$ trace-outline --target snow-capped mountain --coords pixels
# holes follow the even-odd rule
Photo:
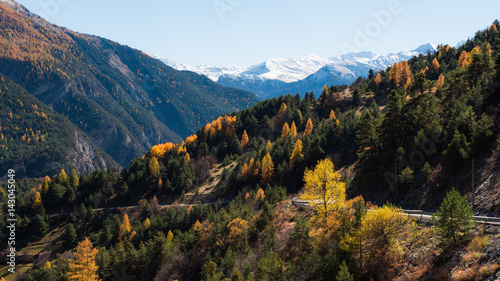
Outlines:
[[[366,77],[370,69],[377,71],[384,70],[395,63],[410,59],[414,56],[436,51],[438,46],[431,44],[425,44],[411,51],[394,53],[383,56],[370,52],[350,53],[326,59],[313,54],[299,59],[287,58],[272,59],[250,67],[222,67],[202,65],[197,67],[189,66],[166,59],[160,59],[166,64],[178,70],[192,71],[206,76],[222,85],[246,90],[254,93],[260,98],[272,97],[290,93],[291,94],[299,93],[303,96],[306,91],[320,92],[324,85],[335,85],[352,84],[359,76]]]

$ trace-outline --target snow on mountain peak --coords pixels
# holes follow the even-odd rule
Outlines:
[[[434,44],[429,43],[422,45],[415,49],[410,52],[419,52],[417,53],[427,54],[427,52],[436,52],[437,50],[437,46]]]

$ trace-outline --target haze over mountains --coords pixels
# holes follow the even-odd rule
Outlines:
[[[436,51],[437,46],[433,44],[425,44],[413,50],[383,56],[370,52],[349,53],[339,56],[324,59],[314,54],[299,59],[287,58],[272,59],[249,67],[223,67],[204,65],[194,67],[166,59],[160,59],[166,64],[178,70],[186,70],[201,74],[222,85],[250,91],[262,99],[288,94],[300,93],[302,95],[309,91],[319,93],[324,85],[350,85],[359,77],[367,77],[370,69],[375,71],[384,70],[396,62],[400,62],[422,54]]]
[[[222,86],[203,76],[190,72],[179,72],[145,53],[106,39],[91,35],[82,34],[51,24],[12,0],[1,0],[0,5],[0,73],[29,92],[26,100],[32,100],[31,94],[59,114],[63,115],[95,145],[122,165],[127,165],[135,157],[141,156],[153,145],[170,141],[179,141],[195,132],[198,128],[224,114],[251,106],[259,100],[252,93]],[[7,147],[17,144],[21,139],[23,130],[35,129],[40,124],[24,124],[18,133],[12,136]],[[29,149],[22,149],[23,154],[18,156],[16,162],[8,165],[23,167],[23,158],[40,157],[29,153]],[[12,121],[8,113],[13,111],[2,104],[2,128]],[[98,166],[102,168],[115,164],[109,163]],[[88,169],[78,168],[79,172],[88,172]],[[0,177],[6,172],[2,168]],[[77,144],[73,138],[75,149]]]

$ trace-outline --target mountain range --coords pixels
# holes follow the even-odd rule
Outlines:
[[[166,59],[159,59],[166,64],[178,70],[194,72],[205,76],[222,85],[250,91],[262,99],[283,95],[299,93],[303,96],[307,91],[320,92],[324,85],[350,85],[359,77],[367,77],[370,69],[377,71],[384,70],[395,63],[410,59],[415,56],[436,51],[437,45],[427,43],[411,51],[394,53],[383,56],[370,52],[350,53],[326,59],[314,54],[299,59],[287,58],[272,59],[249,67],[221,67],[205,65],[194,67]]]
[[[180,72],[143,52],[97,36],[82,34],[50,23],[31,12],[13,0],[0,0],[0,73],[27,92],[28,100],[37,99],[59,115],[67,119],[75,131],[119,164],[125,166],[135,157],[141,156],[155,144],[179,141],[192,134],[196,133],[197,129],[221,115],[251,106],[259,100],[254,94],[241,90],[222,86],[203,76],[192,72]],[[20,124],[19,130],[41,127],[35,120],[34,124]],[[24,167],[22,161],[27,155],[18,155],[18,161],[8,165]],[[23,134],[13,136],[6,147],[12,146]],[[13,111],[1,104],[3,117]],[[1,127],[6,128],[10,118],[2,118]],[[81,173],[89,170],[74,165]],[[100,168],[116,164],[105,162]],[[73,141],[74,149],[83,150]],[[64,160],[69,155],[61,155],[61,164]],[[4,90],[1,95],[10,94]],[[2,168],[0,176],[6,173]],[[1,167],[6,163],[0,160]]]

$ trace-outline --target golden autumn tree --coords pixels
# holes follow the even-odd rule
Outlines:
[[[272,144],[270,140],[268,140],[266,146],[266,150],[269,152],[272,146]]]
[[[167,247],[170,248],[173,246],[173,242],[174,236],[171,230],[169,230],[169,232],[167,234]]]
[[[49,184],[50,180],[51,180],[49,176],[45,176],[44,180],[43,178],[42,186],[42,190],[43,194],[47,194],[49,188]]]
[[[234,218],[227,226],[227,227],[229,231],[229,242],[235,245],[240,245],[245,234],[249,227],[249,225],[247,221],[239,218]]]
[[[149,229],[150,225],[151,227],[151,223],[149,219],[150,218],[146,218],[146,220],[144,222],[143,227],[145,230]]]
[[[121,225],[120,227],[119,238],[121,239],[125,233],[127,233],[131,232],[131,227],[129,219],[129,216],[126,214],[125,214]]]
[[[274,164],[270,155],[270,153],[267,153],[264,157],[262,161],[261,172],[261,182],[262,186],[266,186],[270,183],[272,178],[274,174]]]
[[[287,105],[283,102],[281,106],[280,105],[279,114],[281,116],[283,116],[287,109]]]
[[[293,120],[290,130],[290,134],[294,139],[297,135],[297,129],[294,121]]]
[[[159,163],[156,157],[152,157],[149,163],[149,167],[151,175],[151,177],[156,178],[159,176]]]
[[[492,24],[489,29],[488,32],[491,33],[498,31],[498,30],[495,24]]]
[[[70,280],[85,281],[96,281],[100,280],[97,275],[98,267],[95,262],[95,257],[99,251],[93,248],[91,241],[87,237],[84,241],[80,242],[75,253],[75,259],[70,261],[69,266],[69,270],[68,275]]]
[[[66,182],[68,179],[67,175],[64,169],[61,169],[59,176],[59,181],[62,183]]]
[[[247,134],[246,130],[244,130],[241,141],[241,148],[243,149],[247,147],[249,140],[248,134]]]
[[[337,118],[335,114],[334,110],[331,110],[329,117],[329,120],[332,121],[332,120],[336,120]]]
[[[390,269],[398,265],[402,258],[405,251],[405,243],[411,239],[415,225],[412,219],[403,213],[401,209],[387,205],[380,208],[373,209],[362,218],[361,224],[360,235],[362,242],[364,260],[367,261],[365,266],[368,271],[375,271],[380,270],[380,267]]]
[[[401,85],[405,83],[408,84],[408,82],[411,78],[412,77],[412,73],[409,66],[408,61],[404,61],[400,63],[399,69],[401,73],[400,78],[400,80],[398,84]]]
[[[469,63],[469,54],[468,52],[464,50],[461,54],[458,60],[458,66],[462,68],[466,67]]]
[[[51,269],[52,267],[51,263],[49,262],[51,261],[47,261],[44,265],[44,267],[42,268],[47,269]]]
[[[281,134],[281,138],[284,139],[290,134],[290,128],[288,124],[289,123],[285,123],[283,126]]]
[[[41,197],[40,192],[37,191],[35,195],[35,198],[32,204],[32,209],[35,210],[42,204],[42,200]]]
[[[437,82],[437,90],[441,90],[443,87],[445,82],[445,78],[443,74],[440,74],[440,75]]]
[[[76,188],[78,188],[79,184],[79,179],[76,169],[73,169],[71,174],[70,177],[71,184]]]
[[[435,71],[439,70],[440,66],[439,62],[438,62],[437,58],[433,58],[435,59],[433,60],[430,68],[431,71]]]
[[[394,63],[389,72],[390,81],[391,80],[393,81],[398,85],[401,79],[401,71],[399,68],[399,63],[395,62],[397,63]]]
[[[377,86],[381,83],[381,77],[380,73],[377,73],[376,77],[375,78],[375,82]]]
[[[256,193],[255,198],[255,200],[261,200],[265,199],[266,195],[265,197],[265,193],[263,189],[261,188],[259,188]]]
[[[308,135],[312,134],[313,126],[313,124],[311,118],[309,118],[306,124],[305,128],[304,135]]]
[[[335,171],[333,162],[329,158],[319,161],[313,170],[306,169],[304,174],[305,190],[300,197],[303,199],[309,201],[309,205],[316,210],[318,217],[326,219],[331,212],[344,204],[346,195],[345,183],[341,181],[341,175]]]
[[[295,143],[294,148],[292,152],[292,154],[290,158],[290,168],[293,168],[294,165],[297,160],[304,156],[302,152],[303,150],[303,145],[301,140],[299,138]]]

